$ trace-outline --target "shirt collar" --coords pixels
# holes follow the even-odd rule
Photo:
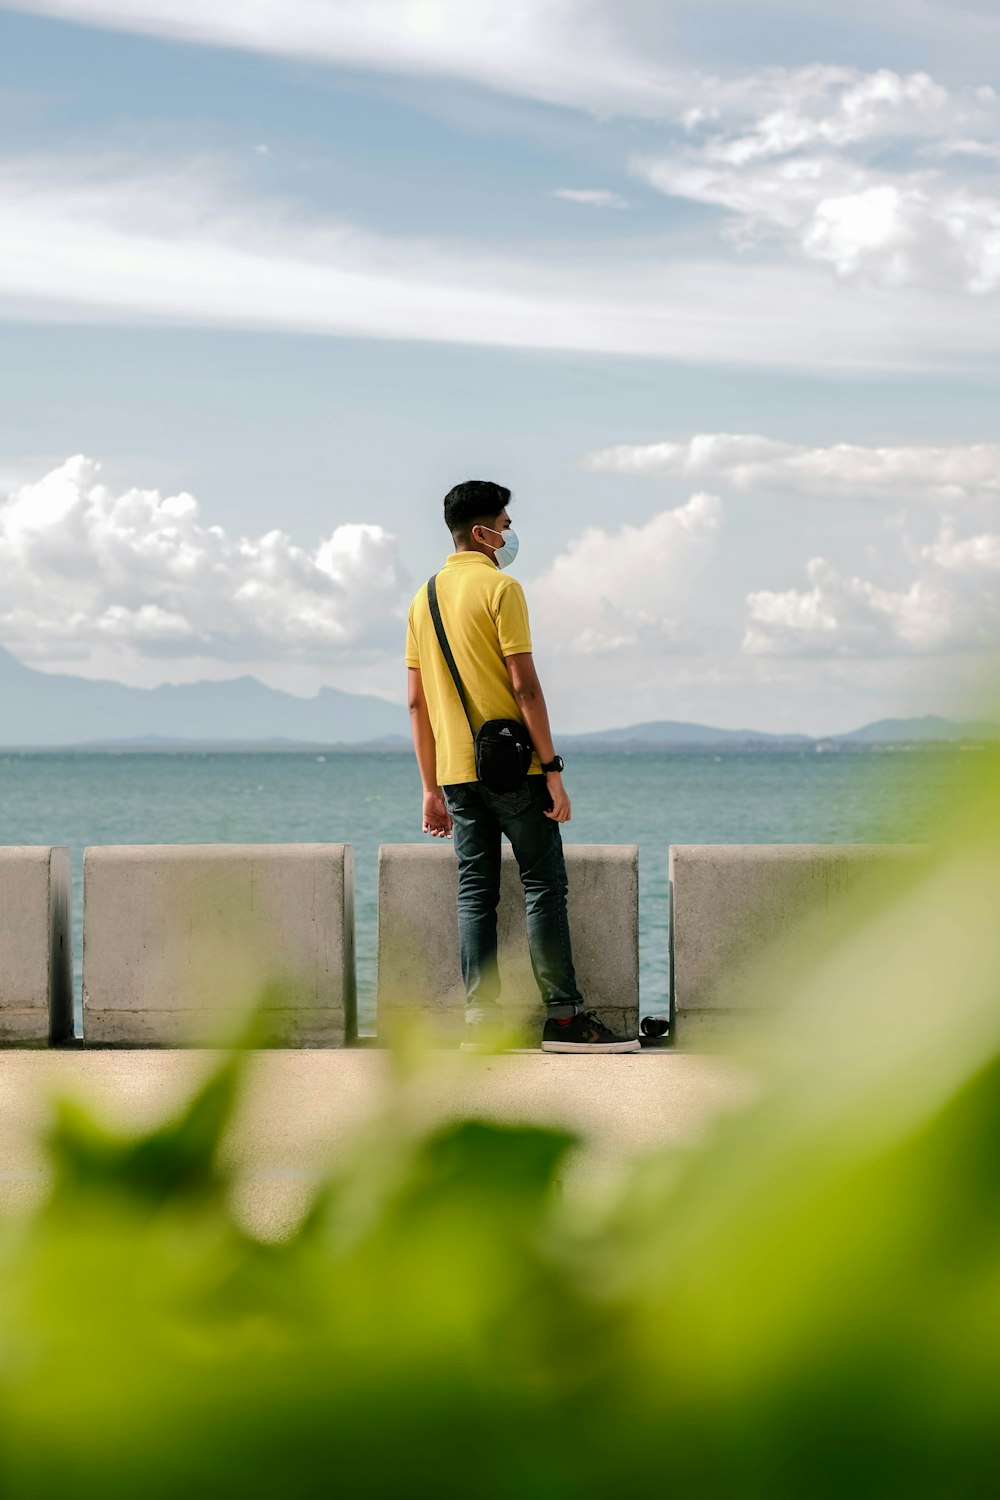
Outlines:
[[[446,564],[458,564],[464,566],[479,563],[496,569],[497,565],[494,560],[483,553],[475,550],[467,550],[450,554],[446,560]]]

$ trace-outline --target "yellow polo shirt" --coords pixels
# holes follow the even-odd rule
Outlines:
[[[437,593],[442,620],[464,688],[476,731],[487,719],[506,718],[524,722],[513,692],[504,658],[532,651],[526,602],[521,585],[482,552],[466,551],[450,554],[437,578]],[[438,785],[476,781],[472,731],[437,638],[424,583],[409,608],[406,651],[406,666],[419,669],[436,745]],[[529,774],[542,774],[537,754],[533,758]]]

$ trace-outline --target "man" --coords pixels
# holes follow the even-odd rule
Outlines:
[[[639,1051],[639,1042],[614,1036],[583,1003],[575,977],[566,904],[567,880],[559,825],[571,819],[571,804],[562,780],[563,763],[554,750],[545,701],[533,662],[526,603],[520,584],[502,570],[513,560],[518,544],[508,513],[510,490],[491,482],[472,480],[454,487],[444,499],[444,518],[456,547],[437,576],[438,602],[443,623],[473,717],[471,726],[438,641],[424,585],[410,605],[407,638],[408,696],[414,744],[423,784],[423,831],[440,838],[454,837],[459,873],[458,911],[460,954],[467,999],[464,1050],[491,1049],[502,1035],[497,958],[497,905],[499,901],[502,833],[511,843],[525,891],[528,941],[533,971],[546,1009],[542,1050],[593,1053]],[[535,750],[525,785],[512,793],[494,794],[476,779],[473,734],[486,720],[507,718],[526,724]]]

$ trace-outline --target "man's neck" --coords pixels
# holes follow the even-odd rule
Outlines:
[[[483,545],[482,547],[473,542],[466,545],[455,543],[454,551],[459,554],[468,553],[477,553],[489,559],[490,561],[495,562],[495,558],[493,550]]]

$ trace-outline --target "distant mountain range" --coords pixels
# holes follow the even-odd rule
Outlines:
[[[748,729],[728,730],[682,721],[653,721],[623,728],[591,732],[568,737],[569,741],[578,746],[606,746],[627,744],[634,746],[657,746],[665,744],[686,745],[728,745],[741,744],[749,740],[762,740],[780,744],[812,743],[812,737],[796,733],[760,732]]]
[[[0,647],[0,748],[77,747],[155,751],[205,746],[217,749],[331,749],[367,746],[386,751],[409,747],[406,709],[373,696],[352,694],[324,686],[314,697],[304,698],[268,687],[252,676],[149,689],[34,670]],[[560,749],[599,751],[613,748],[640,752],[662,747],[753,749],[790,749],[814,745],[833,748],[894,743],[1000,739],[1000,723],[960,722],[930,715],[911,719],[882,719],[845,734],[826,737],[725,729],[679,721],[658,721],[583,734],[557,736]]]
[[[986,740],[1000,738],[1000,724],[989,721],[952,721],[939,716],[926,715],[920,718],[904,719],[886,719],[875,721],[840,737],[845,740],[870,743],[890,741],[955,741],[965,739],[981,739]]]
[[[647,748],[668,746],[745,748],[754,745],[770,748],[790,748],[807,745],[831,746],[1000,739],[1000,724],[987,721],[953,721],[939,716],[927,715],[915,718],[878,720],[849,732],[827,736],[812,736],[796,733],[778,733],[746,729],[732,730],[679,721],[655,721],[622,728],[571,736],[560,736],[560,743],[586,748]]]
[[[98,741],[106,743],[128,740],[253,741],[270,739],[351,743],[408,731],[406,710],[373,696],[348,694],[326,686],[309,699],[268,687],[252,676],[148,689],[66,675],[52,675],[28,667],[0,647],[0,746],[67,745]]]

